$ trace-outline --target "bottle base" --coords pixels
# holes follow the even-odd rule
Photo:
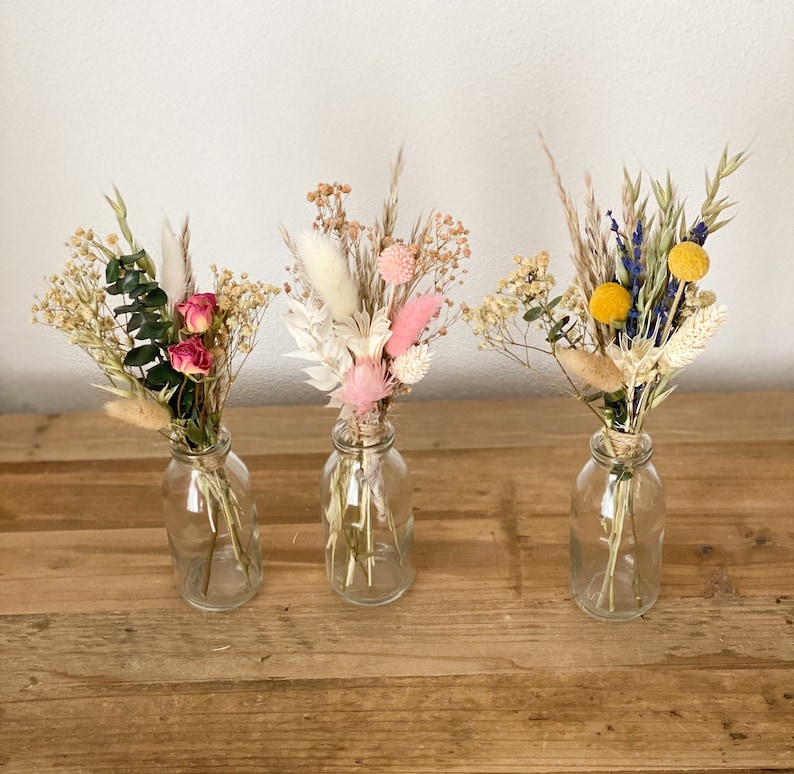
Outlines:
[[[207,595],[202,594],[206,562],[203,558],[194,560],[191,564],[183,585],[177,584],[177,590],[185,601],[195,608],[207,612],[220,612],[241,606],[253,598],[259,591],[262,581],[262,572],[257,566],[250,569],[250,583],[247,583],[238,562],[232,557],[233,561],[223,562],[214,561]]]
[[[415,577],[413,567],[408,563],[402,563],[390,556],[377,555],[373,558],[371,566],[365,571],[366,565],[356,565],[351,582],[345,585],[347,578],[340,572],[339,567],[335,568],[335,577],[329,579],[332,590],[340,597],[351,604],[368,607],[388,604],[400,598],[411,586]]]
[[[579,584],[569,583],[572,598],[579,608],[593,617],[602,620],[609,620],[616,621],[633,619],[643,615],[653,607],[658,598],[658,590],[651,588],[641,588],[636,596],[630,587],[622,586],[616,583],[613,602],[610,606],[609,597],[604,598],[603,590],[605,573],[593,577],[587,585],[583,587]]]

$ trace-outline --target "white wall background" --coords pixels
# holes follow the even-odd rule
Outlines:
[[[320,180],[351,183],[350,211],[372,222],[388,185],[389,162],[403,143],[407,160],[402,186],[402,223],[407,231],[416,215],[432,207],[453,213],[469,227],[474,256],[460,300],[477,301],[507,271],[513,252],[549,248],[560,286],[571,277],[565,222],[535,132],[545,132],[569,189],[581,197],[584,170],[591,170],[602,207],[617,205],[623,164],[663,177],[668,167],[696,211],[702,198],[704,168],[713,170],[726,141],[734,151],[750,147],[752,158],[725,188],[739,201],[736,220],[707,243],[713,267],[705,283],[730,307],[730,321],[681,381],[684,389],[732,390],[794,388],[794,335],[790,324],[794,291],[794,4],[789,0],[664,0],[503,0],[284,2],[273,0],[0,0],[0,256],[4,289],[0,313],[0,412],[89,410],[102,404],[94,364],[59,333],[29,323],[32,296],[67,259],[64,241],[78,225],[108,232],[116,225],[101,196],[116,183],[125,195],[136,235],[157,255],[162,214],[177,224],[186,212],[192,217],[194,261],[206,286],[211,261],[281,284],[286,257],[276,223],[299,228],[313,217],[304,195]],[[414,399],[539,394],[545,385],[493,354],[480,353],[468,327],[462,325],[436,347],[435,369],[415,391]],[[301,382],[298,362],[281,356],[293,348],[278,317],[284,306],[278,300],[232,402],[255,403],[320,402],[323,397]]]

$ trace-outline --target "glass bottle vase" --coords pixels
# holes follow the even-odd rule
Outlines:
[[[255,500],[247,467],[231,449],[231,436],[226,428],[220,427],[216,444],[203,451],[191,451],[176,442],[171,443],[171,460],[163,476],[162,489],[165,520],[177,590],[187,602],[200,609],[210,611],[228,610],[243,604],[256,594],[262,583],[262,567]]]
[[[657,600],[660,588],[665,512],[664,494],[661,481],[651,461],[653,448],[651,438],[645,432],[635,435],[598,431],[590,439],[591,458],[582,469],[573,487],[571,507],[569,586],[574,600],[584,611],[602,619],[630,619],[646,613]]]
[[[410,478],[404,459],[394,447],[394,432],[391,424],[383,420],[373,426],[341,421],[335,425],[332,435],[334,449],[324,468],[321,486],[321,508],[324,533],[327,577],[334,592],[350,603],[370,606],[388,603],[400,597],[411,585],[415,574],[410,555],[413,538],[413,520]]]

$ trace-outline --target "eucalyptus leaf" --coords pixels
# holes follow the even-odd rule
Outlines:
[[[143,366],[155,360],[159,354],[159,346],[148,344],[130,349],[125,356],[123,363],[128,366]]]
[[[562,330],[570,319],[570,316],[566,315],[555,323],[550,329],[546,338],[549,343],[553,343],[562,338],[563,334]]]
[[[117,283],[118,288],[124,293],[129,293],[135,289],[139,285],[141,272],[136,270],[130,270],[125,273],[124,276],[119,279]]]
[[[159,363],[150,369],[147,373],[145,381],[147,387],[151,389],[173,388],[181,384],[184,380],[183,375],[178,372],[168,363]]]
[[[122,305],[114,308],[114,314],[117,316],[121,314],[132,313],[138,312],[140,309],[140,304],[136,302],[132,304]]]
[[[142,325],[143,321],[143,315],[139,312],[134,312],[130,317],[127,323],[126,328],[127,332],[131,333],[137,329]]]
[[[120,271],[120,264],[119,259],[114,257],[107,262],[105,273],[106,282],[109,284],[115,283],[119,277]]]
[[[204,440],[202,430],[195,422],[190,422],[187,428],[187,436],[192,443],[197,446],[200,446]]]
[[[548,309],[550,310],[554,308],[559,304],[562,299],[563,295],[560,295],[550,301],[548,305]]]
[[[141,327],[135,338],[138,339],[147,339],[160,340],[171,329],[172,323],[168,321],[163,322],[145,322]]]
[[[168,301],[168,296],[160,287],[156,287],[138,299],[139,303],[144,307],[153,308],[165,306]]]
[[[533,307],[528,310],[523,316],[524,320],[530,323],[540,318],[543,313],[543,309],[540,307]]]
[[[128,295],[132,298],[136,298],[158,287],[158,283],[154,282],[141,282],[137,287],[130,291]]]
[[[143,259],[146,255],[145,250],[141,250],[133,254],[120,256],[119,259],[122,265],[127,266],[135,263]]]

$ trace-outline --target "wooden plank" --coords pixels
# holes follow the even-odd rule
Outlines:
[[[205,772],[226,769],[255,772],[457,772],[584,772],[689,771],[790,770],[794,764],[792,680],[790,670],[768,667],[756,669],[694,668],[681,671],[648,667],[607,673],[533,668],[508,675],[394,678],[378,675],[347,680],[204,680],[164,684],[109,677],[78,687],[75,696],[43,702],[36,698],[43,686],[35,684],[3,706],[0,763],[10,763],[9,771]]]
[[[49,529],[118,528],[161,525],[160,483],[168,458],[147,458],[138,460],[102,460],[0,464],[0,532]],[[418,515],[477,516],[495,511],[537,515],[568,512],[571,484],[589,455],[586,444],[565,447],[521,447],[405,452],[414,487],[414,504]],[[794,442],[747,442],[740,444],[660,444],[653,457],[665,485],[668,514],[689,513],[695,507],[704,514],[786,514],[794,517]],[[264,523],[311,522],[317,518],[320,474],[327,455],[326,454],[252,455],[245,457],[257,495],[260,518]]]
[[[410,402],[398,404],[394,418],[400,449],[469,449],[487,446],[507,448],[531,445],[548,446],[579,444],[598,428],[595,419],[585,407],[566,397],[529,400]],[[167,456],[166,441],[154,433],[148,433],[113,422],[100,413],[0,416],[0,463],[31,460],[120,459]],[[719,395],[675,394],[650,417],[649,430],[658,442],[794,440],[794,391]],[[224,418],[232,432],[236,451],[241,455],[328,452],[335,412],[318,406],[281,406],[273,407],[229,408]]]

